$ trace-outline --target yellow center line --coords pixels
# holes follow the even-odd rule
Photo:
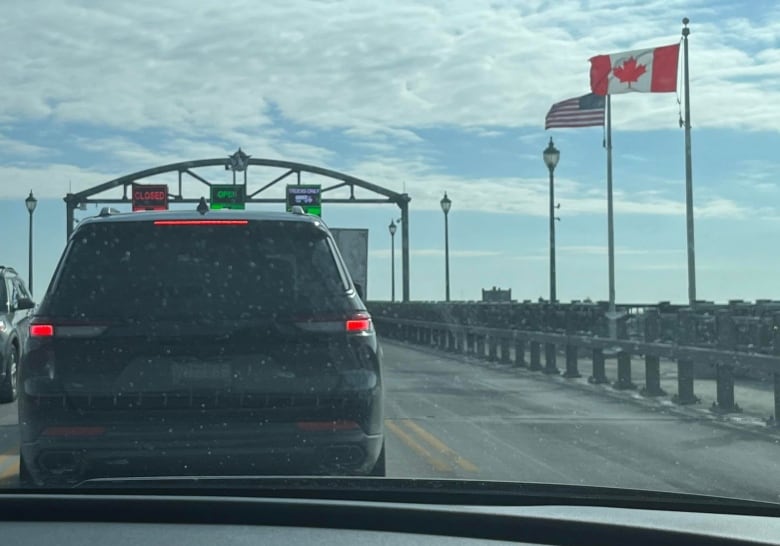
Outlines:
[[[478,473],[479,469],[475,464],[461,456],[437,437],[410,419],[400,420],[407,428],[413,431],[422,439],[439,452],[447,455],[454,459],[455,464],[464,470],[469,472]]]
[[[424,459],[436,470],[442,472],[452,472],[453,469],[445,462],[434,456],[424,447],[417,442],[408,434],[390,420],[385,420],[385,426],[391,431],[406,445],[412,450]]]
[[[5,457],[7,456],[14,455],[18,454],[19,447],[18,445],[14,445],[6,451],[2,453],[0,453],[0,459]]]
[[[13,476],[17,476],[19,473],[19,465],[20,465],[18,456],[7,456],[9,457],[13,457],[15,460],[6,468],[0,473],[0,480],[2,480]]]
[[[19,458],[18,454],[19,450],[19,445],[15,445],[0,454],[0,480],[4,480],[10,477],[18,475],[19,469]]]

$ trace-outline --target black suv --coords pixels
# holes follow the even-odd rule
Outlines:
[[[222,212],[145,212],[122,214],[104,209],[99,216],[81,222],[70,238],[47,292],[34,314],[20,368],[19,418],[22,439],[20,477],[23,483],[43,485],[69,484],[100,477],[270,475],[385,475],[381,352],[371,320],[326,225],[319,218],[301,213]]]
[[[0,266],[0,403],[13,402],[17,397],[17,375],[20,353],[26,333],[27,321],[34,305],[30,295],[21,279],[13,268]]]

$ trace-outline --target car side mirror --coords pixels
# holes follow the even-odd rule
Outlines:
[[[353,282],[356,291],[361,300],[364,298],[364,294],[362,285],[358,283]]]
[[[22,297],[17,300],[17,302],[15,310],[24,310],[33,309],[36,304],[31,298]]]

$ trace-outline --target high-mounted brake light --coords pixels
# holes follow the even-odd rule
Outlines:
[[[50,337],[54,335],[54,326],[50,324],[34,324],[30,326],[30,337]]]
[[[164,226],[187,225],[248,225],[248,220],[155,220],[154,225]]]

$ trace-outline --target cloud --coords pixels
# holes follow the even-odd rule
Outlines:
[[[0,134],[0,156],[6,156],[13,161],[35,159],[43,158],[45,156],[59,155],[57,150],[33,144],[18,139],[10,138]]]
[[[479,258],[502,255],[503,253],[499,251],[475,250],[456,250],[450,249],[450,258]],[[418,249],[419,248],[410,249],[410,255],[419,257],[444,256],[445,253],[443,249],[429,248]],[[373,258],[389,259],[390,255],[390,248],[383,249],[374,249],[369,252],[369,256]]]
[[[745,159],[740,161],[735,165],[734,170],[736,183],[750,191],[773,192],[777,190],[778,186],[775,180],[780,169],[780,162],[763,159]]]
[[[680,24],[668,14],[681,7],[695,13],[691,42],[695,126],[778,130],[780,103],[780,57],[776,45],[778,9],[755,21],[715,12],[708,1],[589,2],[586,10],[575,0],[513,4],[480,0],[419,5],[401,0],[368,7],[360,0],[339,4],[296,1],[243,2],[228,10],[215,0],[193,4],[180,0],[101,5],[76,0],[66,3],[9,3],[0,24],[8,54],[0,59],[5,84],[0,87],[0,122],[4,123],[0,145],[28,161],[57,154],[57,165],[2,163],[0,176],[60,197],[63,179],[81,187],[152,166],[203,157],[220,157],[240,146],[257,157],[272,157],[328,166],[411,195],[413,210],[439,210],[439,198],[448,190],[455,215],[464,210],[547,216],[547,182],[543,177],[457,174],[431,149],[426,130],[448,128],[484,138],[488,144],[499,139],[538,146],[539,133],[521,134],[517,128],[538,127],[550,103],[586,88],[589,55],[678,41]],[[614,128],[621,130],[675,128],[678,107],[673,94],[614,96]],[[605,192],[578,178],[555,177],[561,217],[605,213]],[[615,214],[684,215],[684,203],[666,193],[615,192]],[[746,219],[750,207],[724,195],[697,195],[696,218]],[[34,131],[12,130],[35,121],[61,130],[81,159],[38,143]],[[755,171],[756,188],[772,192],[771,163]],[[0,185],[0,197],[19,197],[17,185]],[[539,156],[518,150],[518,158],[539,161]],[[628,160],[646,161],[645,155],[622,154]],[[340,136],[345,142],[329,141],[328,134]],[[744,40],[746,30],[760,39]]]
[[[668,15],[682,8],[696,12],[691,38],[692,94],[696,127],[729,127],[778,131],[775,121],[780,115],[778,70],[776,10],[756,21],[717,16],[705,1],[589,2],[586,10],[578,0],[510,5],[484,0],[465,0],[425,5],[402,1],[371,5],[355,0],[342,3],[282,2],[240,2],[229,9],[216,0],[193,3],[182,0],[103,5],[76,0],[66,3],[12,3],[6,6],[0,28],[8,54],[0,62],[4,83],[0,91],[0,120],[36,119],[134,131],[156,127],[191,137],[241,130],[259,134],[273,127],[273,112],[306,127],[344,128],[358,135],[445,125],[480,128],[539,127],[548,105],[566,96],[581,93],[587,85],[588,58],[594,54],[679,41],[679,23]],[[674,127],[678,116],[674,96],[615,96],[614,126],[632,130]],[[723,88],[729,88],[728,100],[723,100]],[[758,40],[744,41],[745,32]]]
[[[745,219],[752,210],[748,207],[742,206],[732,200],[723,198],[714,198],[700,206],[694,206],[694,213],[695,217],[703,219]]]
[[[404,129],[395,129],[388,127],[379,126],[380,125],[364,125],[352,127],[343,132],[348,136],[364,138],[377,138],[384,140],[391,138],[395,141],[405,142],[409,143],[422,142],[422,139],[412,131]]]
[[[40,167],[8,166],[0,165],[0,180],[13,181],[13,184],[0,184],[0,198],[19,198],[22,194],[26,195],[30,188],[34,189],[35,196],[39,198],[63,198],[69,190],[75,193],[109,180],[115,176],[111,172],[86,169],[66,163],[54,163]]]
[[[453,203],[451,216],[465,211],[545,217],[549,214],[548,180],[544,178],[473,177],[444,174],[422,153],[408,158],[385,156],[354,161],[339,159],[333,151],[323,147],[280,141],[273,144],[258,138],[247,150],[261,151],[254,156],[300,158],[314,164],[322,164],[326,158],[336,159],[331,167],[412,197],[411,208],[415,211],[440,211],[440,199],[446,190]],[[26,194],[24,188],[32,187],[40,197],[62,197],[67,189],[65,182],[71,180],[74,193],[125,174],[155,166],[193,159],[227,156],[223,146],[202,141],[182,138],[172,139],[154,150],[126,137],[80,138],[74,140],[75,145],[100,157],[91,167],[62,163],[47,165],[0,165],[0,179],[17,181],[12,185],[0,185],[0,198],[17,198]],[[606,197],[603,189],[595,189],[573,178],[556,177],[556,198],[561,204],[558,214],[562,217],[606,214]],[[640,190],[635,192],[619,191],[614,194],[615,215],[632,214],[658,216],[681,216],[685,214],[685,202],[667,197],[662,190]],[[745,219],[753,208],[728,198],[709,193],[696,201],[695,214],[696,219]],[[285,171],[252,167],[248,177],[250,194]],[[198,174],[215,183],[229,181],[223,168],[197,169]],[[331,179],[304,173],[302,180],[306,183],[319,183],[326,187],[334,183]],[[184,176],[184,194],[189,195],[193,187],[198,195],[202,194],[202,185]],[[176,183],[176,173],[170,173],[143,182]],[[284,184],[280,184],[265,192],[266,197],[282,197]],[[333,191],[330,197],[348,197],[348,188]],[[356,189],[356,197],[372,197],[369,191]],[[773,208],[766,208],[761,214],[770,218],[775,214]]]
[[[559,245],[557,248],[561,253],[568,254],[593,255],[606,255],[608,251],[607,245]],[[672,254],[681,254],[685,252],[683,249],[654,249],[636,248],[616,247],[615,250],[616,255],[649,255]]]

